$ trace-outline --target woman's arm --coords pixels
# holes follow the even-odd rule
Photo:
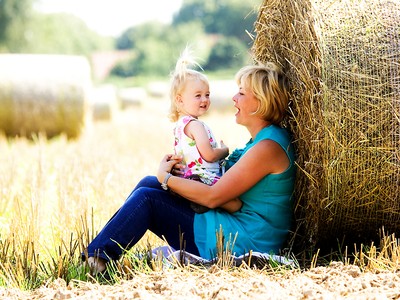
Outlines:
[[[222,205],[221,208],[230,213],[233,213],[241,209],[243,203],[239,198],[235,198],[235,199],[229,201]]]
[[[275,142],[271,140],[262,140],[254,146],[234,165],[221,177],[218,182],[211,186],[195,181],[173,176],[168,181],[168,186],[171,190],[192,201],[210,208],[215,208],[220,207],[231,200],[237,198],[242,194],[253,186],[267,174],[284,172],[289,166],[289,159],[283,149]],[[159,182],[163,182],[166,175],[170,172],[174,165],[179,163],[179,159],[171,159],[173,155],[168,155],[161,161],[159,170],[157,176]]]
[[[222,142],[220,148],[211,148],[209,137],[202,123],[195,120],[191,120],[185,127],[185,134],[191,138],[196,141],[196,146],[202,158],[209,162],[215,162],[220,160],[228,156],[229,152],[229,148]]]
[[[243,203],[239,198],[235,198],[235,199],[228,201],[220,207],[230,213],[233,213],[241,209]],[[173,167],[171,171],[172,174],[176,176],[182,176],[184,173],[185,165],[178,162],[181,160],[181,157],[179,156],[173,155],[170,159],[178,161]]]

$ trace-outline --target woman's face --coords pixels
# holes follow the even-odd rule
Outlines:
[[[237,108],[237,111],[235,115],[237,123],[245,126],[249,124],[250,120],[254,118],[259,118],[253,113],[258,110],[259,102],[254,95],[251,89],[242,84],[239,85],[239,91],[233,98],[235,108]]]

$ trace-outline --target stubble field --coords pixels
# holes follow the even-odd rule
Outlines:
[[[309,269],[293,269],[267,268],[259,270],[246,267],[236,268],[222,268],[216,265],[210,268],[186,267],[167,269],[154,268],[145,272],[135,272],[129,280],[121,280],[114,284],[99,283],[94,280],[82,280],[72,279],[68,283],[63,279],[52,277],[35,288],[24,288],[23,282],[28,275],[24,270],[41,270],[39,262],[45,262],[61,255],[71,240],[80,240],[74,253],[77,261],[81,248],[107,221],[124,200],[134,186],[143,176],[154,174],[163,155],[172,151],[172,125],[168,120],[166,114],[168,106],[165,100],[155,99],[144,102],[142,106],[119,112],[113,121],[95,122],[88,126],[77,140],[68,140],[63,136],[50,140],[39,136],[32,141],[23,138],[13,139],[0,138],[0,253],[4,256],[15,255],[15,259],[2,260],[0,264],[0,299],[7,299],[234,299],[400,299],[399,263],[390,267],[361,267],[341,262],[332,262],[324,266],[314,266]],[[249,137],[245,129],[235,124],[232,108],[223,112],[212,112],[203,119],[211,126],[217,138],[222,139],[232,150],[245,144]],[[30,258],[27,265],[17,265],[18,253],[7,252],[11,240],[15,244],[13,249],[23,249],[24,245],[30,245],[24,253]],[[147,233],[139,246],[159,246],[164,242]],[[22,272],[17,272],[13,267],[20,267]]]

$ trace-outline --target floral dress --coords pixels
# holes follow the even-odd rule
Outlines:
[[[211,147],[215,149],[218,145],[213,134],[210,129],[206,124],[191,116],[182,116],[176,123],[174,130],[175,143],[174,146],[175,154],[183,156],[183,161],[182,163],[186,165],[185,171],[183,177],[190,178],[198,176],[201,181],[206,184],[211,185],[218,181],[221,175],[221,171],[220,162],[206,162],[201,156],[196,146],[196,141],[187,136],[184,131],[186,125],[190,122],[194,120],[198,121],[202,123],[208,135]]]

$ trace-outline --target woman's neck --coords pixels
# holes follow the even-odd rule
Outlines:
[[[246,126],[253,140],[254,140],[257,134],[263,129],[271,125],[272,123],[268,121],[262,120],[259,121],[261,122],[257,122],[252,124],[248,126]]]

